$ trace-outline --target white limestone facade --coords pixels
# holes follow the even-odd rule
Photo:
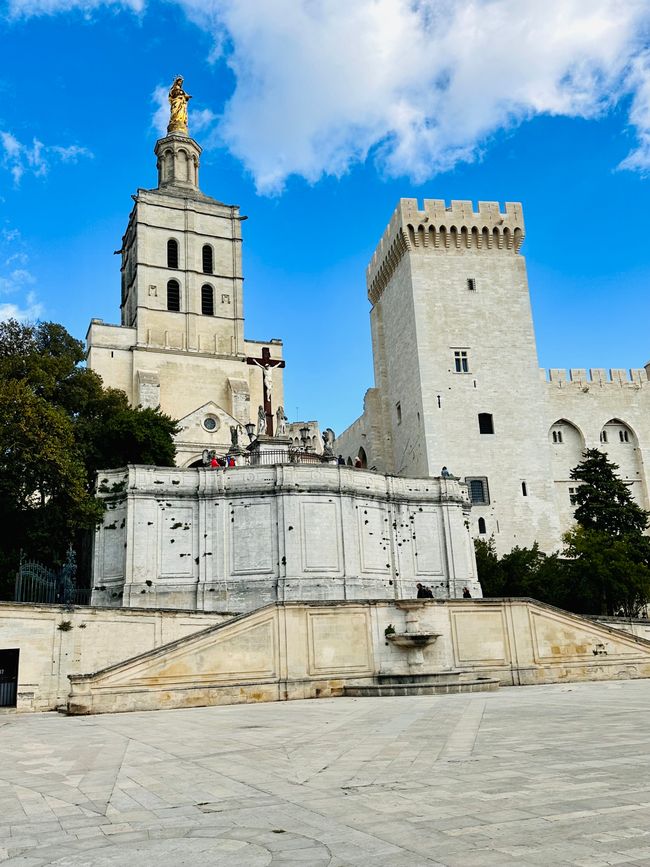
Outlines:
[[[363,464],[383,472],[420,477],[437,476],[443,466],[468,483],[472,503],[471,534],[494,539],[500,553],[537,541],[544,551],[556,550],[573,517],[569,474],[586,446],[606,449],[643,507],[649,507],[645,454],[650,445],[650,386],[646,369],[627,371],[582,370],[539,372],[525,261],[521,251],[525,229],[521,204],[480,202],[476,211],[471,202],[430,200],[401,199],[367,269],[375,384],[366,394],[363,415],[336,439],[335,450],[351,461],[360,456]]]
[[[281,464],[223,469],[134,467],[101,472],[98,492],[108,506],[94,540],[93,605],[241,612],[272,602],[311,600],[393,599],[415,598],[417,581],[430,587],[437,598],[459,597],[466,586],[475,598],[481,595],[469,530],[469,502],[465,486],[453,479],[397,478],[336,465],[316,464]]]
[[[201,148],[191,137],[174,132],[156,142],[158,185],[154,190],[138,189],[121,246],[121,325],[112,325],[92,319],[87,336],[87,365],[101,376],[105,385],[124,390],[133,406],[156,407],[181,422],[177,442],[177,463],[186,467],[199,460],[204,449],[225,453],[231,444],[230,426],[257,422],[259,406],[263,404],[262,370],[245,359],[262,357],[266,352],[274,362],[282,359],[282,342],[276,338],[262,342],[244,338],[243,282],[241,216],[239,206],[227,205],[202,193],[197,182]],[[275,366],[272,376],[272,412],[284,403],[282,369]]]

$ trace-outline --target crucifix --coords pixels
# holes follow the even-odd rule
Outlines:
[[[256,365],[262,369],[263,377],[263,389],[264,411],[266,419],[266,434],[273,437],[273,413],[271,400],[273,388],[273,368],[284,368],[285,364],[284,360],[277,360],[271,359],[270,351],[266,346],[262,350],[262,358],[247,357],[246,362],[250,365]]]

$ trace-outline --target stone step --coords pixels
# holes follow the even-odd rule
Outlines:
[[[449,694],[495,691],[499,688],[499,680],[495,678],[477,678],[462,680],[426,683],[418,682],[406,682],[399,684],[378,684],[348,686],[344,686],[344,695],[348,697],[372,697]]]
[[[473,670],[450,669],[448,670],[418,674],[414,673],[400,674],[378,674],[375,679],[379,685],[398,685],[406,683],[421,684],[472,681],[479,681],[490,677],[478,675]]]

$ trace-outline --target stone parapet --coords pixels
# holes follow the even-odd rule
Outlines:
[[[377,302],[405,252],[429,249],[443,253],[461,253],[465,251],[499,252],[517,255],[524,239],[525,231],[522,206],[518,203],[506,203],[504,212],[498,202],[479,202],[476,212],[471,201],[452,201],[450,206],[443,200],[425,199],[421,209],[417,199],[401,199],[373,255],[366,272],[369,299],[373,305]]]

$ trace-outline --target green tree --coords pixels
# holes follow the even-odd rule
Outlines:
[[[485,597],[530,597],[562,607],[566,599],[563,589],[565,574],[565,564],[556,554],[546,555],[540,551],[536,542],[531,548],[516,547],[499,559],[495,549],[494,539],[492,537],[487,541],[475,539],[478,576]]]
[[[575,603],[580,610],[604,614],[612,614],[621,609],[628,615],[636,615],[650,597],[650,540],[644,533],[648,525],[648,513],[635,502],[628,485],[617,476],[618,465],[612,463],[605,454],[595,449],[584,451],[583,460],[571,471],[570,478],[580,483],[575,493],[577,507],[575,512],[576,526],[565,535],[565,555],[570,559],[569,572]]]
[[[101,507],[92,494],[96,471],[136,463],[174,465],[176,422],[156,410],[129,407],[125,393],[113,389],[103,390],[100,376],[84,367],[84,345],[56,323],[25,324],[10,320],[0,323],[0,522],[0,597],[10,597],[21,551],[52,566],[61,560],[70,540],[76,542],[79,552],[81,534],[92,529],[101,516]]]

